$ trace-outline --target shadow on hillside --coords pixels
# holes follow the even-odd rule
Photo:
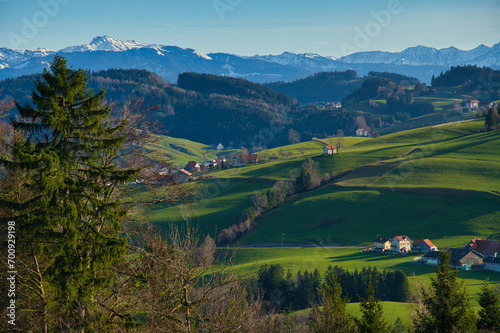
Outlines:
[[[493,138],[498,135],[494,132],[489,133],[485,133],[484,135],[478,136],[469,137],[469,136],[465,137],[461,137],[449,140],[451,145],[456,141],[461,144],[458,146],[452,145],[452,147],[445,147],[441,149],[438,148],[432,156],[437,156],[448,153],[453,152],[457,150],[461,150],[470,148],[478,146],[484,144],[492,142]]]
[[[276,171],[276,167],[279,167],[280,171],[280,174],[282,174],[286,177],[288,172],[293,169],[299,168],[305,159],[305,156],[304,159],[296,159],[288,161],[282,161],[278,166],[274,164],[262,163],[261,167],[250,170],[246,172],[242,172],[241,175],[251,178],[254,178],[266,176],[274,174]],[[267,173],[265,169],[270,169]]]

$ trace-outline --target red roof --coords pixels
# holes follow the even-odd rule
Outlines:
[[[426,244],[431,248],[436,247],[429,239],[424,239],[422,240],[415,240],[413,241],[413,245],[414,247],[419,246],[422,242]]]
[[[481,101],[477,100],[470,100],[470,103],[478,103]]]
[[[472,239],[469,243],[468,245],[473,249],[478,252],[488,254],[493,254],[499,252],[500,252],[500,241],[495,241],[476,239]]]
[[[195,161],[190,161],[186,166],[186,168],[194,168],[199,167],[198,163]]]
[[[332,145],[328,146],[324,146],[329,150],[337,149],[336,148],[336,147]]]
[[[401,241],[404,240],[409,240],[409,238],[405,235],[401,235],[403,236],[396,236],[394,237]]]
[[[357,130],[359,131],[365,131],[365,129],[361,128],[359,129]]]
[[[256,160],[258,159],[258,155],[256,154],[248,154],[248,155],[247,159],[250,160]]]
[[[183,169],[180,169],[179,171],[187,175],[187,176],[191,176],[193,175],[189,172]]]

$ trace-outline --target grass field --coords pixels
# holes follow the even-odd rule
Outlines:
[[[432,126],[450,122],[460,121],[467,120],[473,118],[473,114],[456,112],[457,111],[441,111],[430,114],[414,118],[406,122],[400,124],[385,128],[380,129],[379,132],[383,135],[403,131],[420,128],[426,126]]]
[[[376,267],[380,270],[387,269],[401,269],[408,277],[412,291],[416,290],[417,285],[428,286],[430,279],[434,274],[434,268],[420,263],[419,256],[408,256],[376,253],[359,248],[333,248],[321,247],[305,248],[278,247],[274,248],[241,248],[236,251],[235,263],[231,270],[242,276],[255,276],[260,266],[266,264],[281,264],[286,271],[290,270],[294,274],[301,271],[318,269],[322,277],[328,266],[338,266],[351,271],[369,266]],[[459,271],[458,276],[467,288],[473,306],[478,306],[477,300],[479,291],[487,277],[492,285],[500,287],[500,273],[486,270],[475,270],[473,271]]]
[[[455,104],[460,105],[465,97],[466,96],[458,95],[433,95],[431,96],[415,97],[414,100],[419,101],[417,100],[424,101],[428,101],[432,103],[436,111],[440,111],[446,108]]]
[[[272,210],[256,220],[257,228],[239,241],[243,244],[276,243],[281,241],[281,235],[285,233],[285,243],[310,243],[336,245],[358,245],[371,243],[377,236],[390,238],[397,234],[406,234],[412,239],[428,238],[438,243],[446,235],[448,246],[463,246],[473,237],[487,238],[491,235],[498,233],[498,220],[500,220],[500,197],[487,194],[458,192],[456,197],[405,192],[358,188],[353,189],[334,186],[327,186],[303,195],[290,198],[287,204]]]
[[[216,159],[218,156],[230,154],[231,150],[218,151],[216,150],[210,150],[208,145],[191,141],[186,139],[169,137],[170,136],[161,136],[156,144],[148,146],[151,149],[155,149],[164,154],[167,159],[173,162],[174,166],[185,166],[190,161],[196,161],[201,162],[206,161],[202,154],[206,153],[206,158],[211,159]]]
[[[215,238],[215,233],[239,221],[243,211],[251,205],[251,198],[255,191],[264,191],[272,187],[273,183],[265,182],[254,182],[248,179],[207,179],[199,182],[203,187],[204,199],[201,200],[191,205],[175,206],[169,206],[165,204],[157,204],[149,212],[149,220],[160,227],[164,227],[171,223],[181,223],[189,220],[194,226],[199,226],[199,230],[202,235],[210,235]]]

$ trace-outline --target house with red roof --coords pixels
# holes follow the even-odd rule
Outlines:
[[[197,161],[189,161],[187,165],[186,165],[184,169],[190,172],[196,172],[200,171],[201,168]]]
[[[400,235],[402,236],[396,236],[391,239],[391,251],[393,252],[402,253],[406,253],[411,251],[411,246],[412,242],[410,238],[405,235]]]
[[[333,155],[337,151],[336,147],[332,145],[327,145],[329,146],[324,146],[323,151],[323,155]]]
[[[247,164],[256,164],[258,161],[258,155],[256,154],[248,154],[247,157]]]
[[[470,110],[475,109],[477,109],[479,106],[479,102],[481,101],[477,100],[471,100],[467,102],[466,103],[466,108]]]
[[[191,180],[192,174],[189,172],[183,169],[178,169],[177,171],[176,169],[173,175],[173,180],[175,184],[178,184],[185,183]]]
[[[356,136],[365,136],[365,137],[369,136],[369,131],[368,129],[360,128],[356,130]]]
[[[495,258],[500,256],[500,241],[482,240],[479,238],[474,238],[463,248],[468,249],[472,249],[481,254],[486,258],[491,257]]]
[[[428,239],[424,239],[422,240],[414,240],[412,246],[411,251],[414,252],[421,253],[425,253],[433,251],[437,251],[439,249]]]

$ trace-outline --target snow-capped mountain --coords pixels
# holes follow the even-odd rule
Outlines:
[[[411,47],[399,52],[383,52],[379,51],[371,52],[360,52],[339,58],[339,60],[348,63],[360,63],[406,65],[417,66],[427,65],[452,66],[472,64],[496,67],[500,65],[500,61],[498,61],[498,50],[500,46],[500,42],[491,48],[484,45],[481,45],[471,50],[467,51],[460,50],[454,47],[439,49],[422,46]],[[489,56],[485,58],[484,55],[489,53],[493,50],[497,57],[493,57]],[[486,61],[487,58],[491,61]]]
[[[490,47],[482,45],[466,52],[453,47],[438,49],[422,46],[411,47],[399,52],[359,52],[337,59],[312,53],[293,53],[287,52],[277,55],[240,56],[224,53],[215,53],[207,54],[198,50],[154,44],[147,44],[131,40],[123,41],[106,36],[95,37],[89,44],[63,48],[57,52],[64,56],[73,67],[94,71],[112,68],[131,68],[144,69],[154,72],[170,82],[175,82],[179,73],[187,71],[239,77],[255,82],[291,81],[322,71],[340,71],[353,68],[360,76],[372,71],[388,71],[416,77],[423,82],[429,82],[432,75],[436,75],[452,66],[468,64],[500,68],[500,43]],[[15,50],[8,48],[0,48],[0,79],[42,72],[52,60],[56,51],[46,49],[30,50]]]
[[[65,48],[59,51],[61,53],[81,52],[90,51],[124,51],[133,49],[140,48],[147,46],[148,45],[143,43],[130,40],[124,42],[120,40],[112,38],[108,36],[100,36],[93,39],[90,44],[86,44],[78,46],[73,46]]]
[[[8,48],[0,48],[0,70],[7,68],[14,68],[29,60],[33,58],[40,57],[44,57],[54,55],[57,51],[50,50],[43,48],[39,48],[36,50],[15,50]]]
[[[312,69],[327,71],[335,68],[336,60],[334,57],[324,57],[314,53],[300,53],[298,54],[289,52],[285,52],[279,55],[265,55],[263,56],[257,55],[248,58],[257,59],[270,62],[276,63],[281,65],[290,66],[295,66],[306,67]]]

